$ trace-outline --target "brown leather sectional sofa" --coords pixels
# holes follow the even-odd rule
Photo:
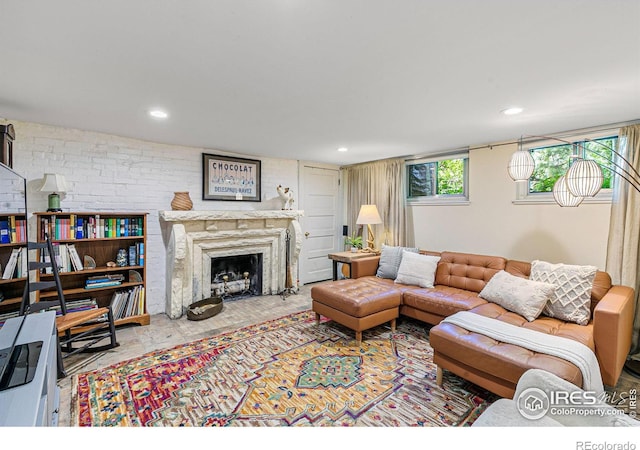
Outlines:
[[[400,285],[391,280],[376,277],[379,256],[355,260],[351,266],[351,279],[335,281],[311,294],[325,304],[325,299],[356,286],[371,286],[376,292],[395,291],[400,294],[399,316],[407,316],[434,325],[429,332],[429,339],[434,352],[434,361],[438,366],[438,374],[441,379],[443,369],[450,371],[503,397],[512,398],[520,376],[530,368],[544,369],[582,387],[582,374],[575,365],[557,357],[535,352],[515,345],[506,344],[449,323],[439,323],[446,317],[460,311],[469,311],[520,326],[576,340],[588,346],[594,351],[600,365],[603,384],[611,386],[616,385],[631,346],[632,327],[634,310],[633,289],[623,286],[613,286],[609,274],[599,271],[596,276],[591,295],[591,319],[587,325],[579,325],[541,315],[530,323],[519,315],[477,296],[493,275],[502,269],[513,275],[528,278],[531,266],[526,262],[508,260],[502,257],[450,252],[421,252],[440,256],[435,277],[434,288]]]

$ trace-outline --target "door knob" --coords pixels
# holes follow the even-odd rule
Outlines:
[[[304,233],[305,237],[309,237],[310,233],[308,232],[306,232]]]

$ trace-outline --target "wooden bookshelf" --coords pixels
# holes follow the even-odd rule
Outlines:
[[[26,216],[24,213],[4,212],[0,212],[0,288],[3,298],[0,302],[0,317],[5,313],[13,313],[17,314],[27,280],[26,273],[22,273],[26,268],[26,259],[27,255],[26,246]],[[5,269],[14,251],[19,252],[19,259],[17,259],[15,267],[5,280],[4,275]],[[25,264],[21,261],[25,257]],[[0,318],[0,323],[4,320]]]
[[[147,213],[119,212],[43,212],[34,214],[37,225],[37,241],[44,242],[46,232],[52,240],[61,269],[59,274],[66,302],[86,298],[94,298],[99,306],[111,305],[116,293],[136,290],[136,296],[142,295],[142,301],[131,302],[137,306],[119,319],[114,307],[115,325],[131,324],[147,325],[151,322],[146,306],[146,247]],[[103,286],[90,289],[86,288],[89,279],[102,276],[106,277],[123,275],[121,283],[115,286]],[[38,291],[36,301],[58,297],[55,289]],[[119,249],[124,249],[127,256],[126,264],[109,267],[106,263],[116,263]],[[82,266],[79,270],[73,263],[70,247],[74,247]],[[85,256],[91,257],[95,262],[95,267],[84,267]],[[44,281],[54,279],[51,274],[39,273],[37,278]],[[136,271],[142,280],[131,279],[129,271]],[[40,259],[47,256],[39,254]],[[105,230],[105,221],[109,222]]]

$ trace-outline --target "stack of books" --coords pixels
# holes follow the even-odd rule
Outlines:
[[[10,256],[2,273],[2,279],[8,279],[17,278],[26,277],[28,269],[27,268],[27,247],[13,248]]]
[[[121,319],[127,317],[143,314],[145,310],[144,302],[145,302],[144,296],[145,292],[144,287],[140,286],[137,286],[133,288],[125,291],[114,292],[111,302],[111,306],[115,320]]]
[[[94,309],[96,309],[99,307],[95,298],[85,298],[87,299],[66,300],[67,313],[76,312]],[[54,306],[48,309],[51,310],[56,311],[56,315],[60,315],[62,314],[61,310],[59,306]],[[107,320],[105,318],[101,320]]]
[[[110,274],[108,275],[103,275],[88,277],[85,284],[85,289],[94,289],[107,287],[116,286],[120,285],[124,279],[124,274]]]
[[[10,216],[3,216],[0,220],[0,244],[19,243],[26,242],[26,220],[12,215]]]

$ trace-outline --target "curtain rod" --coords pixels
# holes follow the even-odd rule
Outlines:
[[[592,127],[552,133],[547,133],[544,135],[553,138],[570,137],[577,134],[590,132],[615,131],[624,126],[640,124],[640,119],[637,119],[629,121],[609,124]],[[477,145],[472,147],[463,147],[442,152],[418,155],[410,155],[404,156],[406,162],[407,161],[418,159],[438,157],[458,153],[464,151],[469,151],[486,148],[491,148],[520,143],[520,139],[509,141],[490,144]],[[521,142],[532,142],[540,140],[539,138],[524,138]]]
[[[553,133],[545,133],[544,135],[550,138],[561,138],[572,137],[578,134],[603,132],[606,131],[617,131],[622,127],[632,125],[640,124],[640,119],[630,121],[615,123],[593,127],[572,130]],[[490,148],[507,145],[517,144],[521,142],[525,143],[538,141],[542,140],[538,137],[533,136],[533,137],[518,139],[516,140],[491,144],[480,145],[468,148],[469,150],[473,150],[490,147]]]
[[[509,141],[490,144],[477,145],[472,147],[467,146],[435,153],[399,156],[346,165],[339,167],[342,169],[375,162],[380,161],[396,159],[402,159],[409,161],[426,158],[435,158],[454,154],[466,151],[470,151],[485,148],[491,148],[516,144],[522,142],[533,142],[539,140],[539,138],[528,138],[520,140],[520,139]],[[620,128],[626,126],[640,124],[640,119],[634,119],[634,120],[578,129],[553,133],[545,133],[545,136],[552,138],[570,137],[577,134],[583,133],[609,131],[616,131]]]

